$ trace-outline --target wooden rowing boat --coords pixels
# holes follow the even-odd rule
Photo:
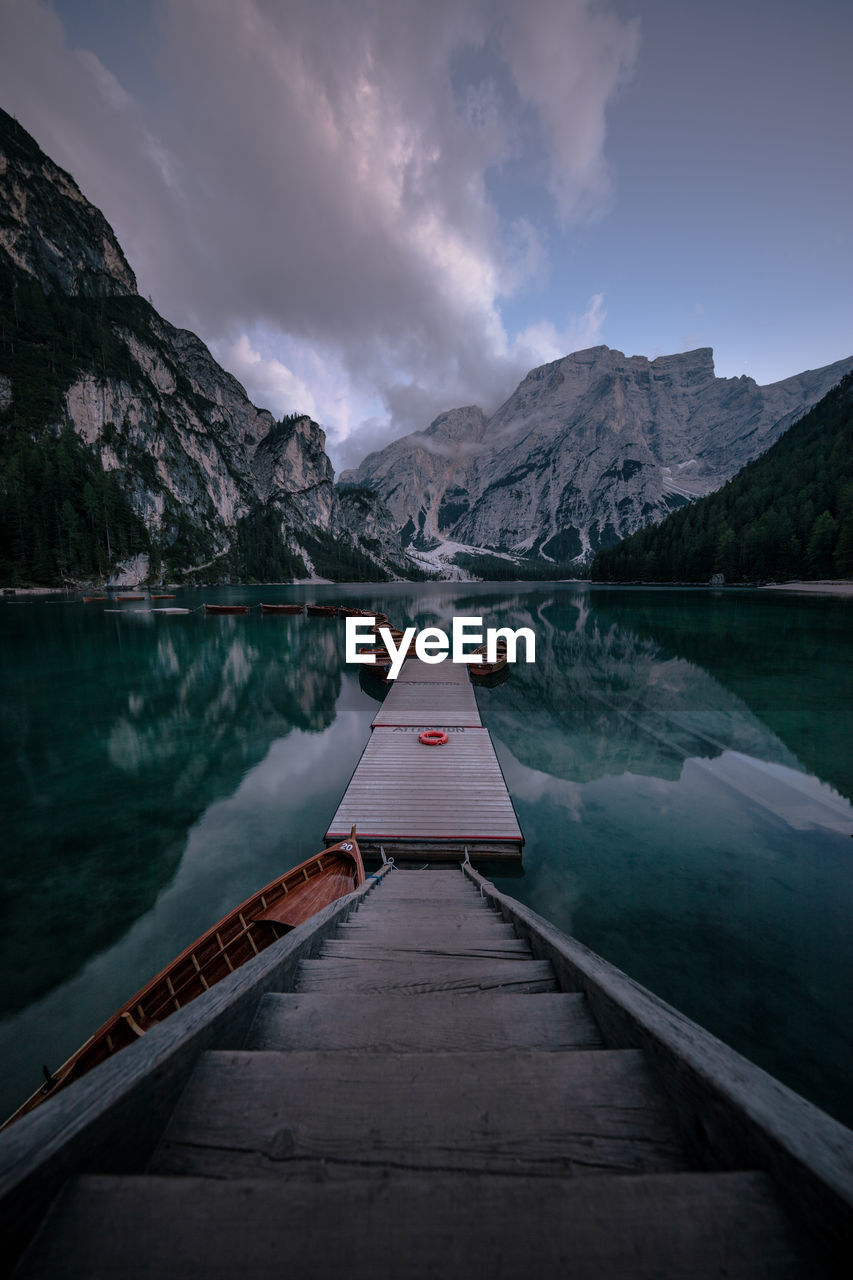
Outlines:
[[[324,617],[335,617],[338,613],[338,607],[334,605],[310,604],[306,605],[307,616]]]
[[[487,645],[482,645],[472,652],[482,655],[484,660],[481,664],[469,666],[470,677],[472,681],[479,682],[491,681],[495,677],[508,670],[507,646],[505,641],[498,640],[496,650],[496,659],[493,663],[486,661],[487,653]]]
[[[262,614],[284,614],[295,615],[303,613],[303,606],[301,603],[291,604],[271,604],[261,603],[261,608]]]
[[[249,606],[242,604],[212,604],[204,603],[204,609],[206,614],[249,614]]]
[[[145,594],[122,594],[120,595],[115,595],[114,599],[117,601],[141,601],[145,599]]]
[[[268,884],[222,918],[122,1006],[105,1024],[53,1074],[45,1070],[46,1082],[3,1124],[4,1128],[131,1043],[234,971],[315,913],[360,886],[366,877],[354,830],[349,838],[320,852]]]
[[[109,597],[100,595],[98,596],[82,596],[82,602],[85,603],[106,602]]]
[[[151,593],[150,597],[152,600],[169,599],[175,599],[176,595],[173,593]]]

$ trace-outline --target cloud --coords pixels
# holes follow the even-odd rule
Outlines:
[[[565,329],[558,330],[552,322],[547,320],[539,322],[518,333],[514,339],[513,348],[518,360],[528,368],[554,361],[571,352],[599,344],[602,326],[606,317],[603,295],[599,293],[590,298],[586,311],[580,316],[572,317]]]
[[[241,381],[253,402],[271,410],[277,418],[293,412],[304,412],[313,417],[318,413],[314,395],[304,381],[276,357],[265,359],[252,345],[248,335],[242,334],[233,343],[219,345],[215,353],[218,360]]]
[[[572,339],[574,321],[563,334],[545,323],[509,335],[504,318],[505,301],[547,273],[548,197],[563,225],[607,207],[608,177],[603,151],[606,109],[637,55],[637,29],[589,0],[532,0],[522,9],[510,0],[376,0],[370,5],[305,0],[154,0],[157,58],[130,91],[109,48],[73,50],[55,10],[39,0],[5,0],[0,13],[0,66],[5,102],[113,224],[144,292],[169,320],[196,330],[257,396],[286,404],[296,393],[313,402],[334,447],[342,448],[364,420],[374,437],[384,420],[389,435],[424,426],[440,411],[467,402],[494,408],[537,357]],[[505,215],[489,184],[509,164],[521,167],[541,203],[524,214]]]

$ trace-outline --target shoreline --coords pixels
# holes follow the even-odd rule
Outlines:
[[[751,583],[727,583],[718,585],[705,582],[634,582],[618,583],[594,581],[587,579],[552,579],[558,584],[605,588],[624,586],[656,588],[684,587],[717,590],[735,589],[828,595],[843,597],[853,596],[853,580],[823,580],[757,584]],[[323,579],[302,579],[289,582],[253,583],[234,583],[218,586],[207,585],[210,590],[255,588],[260,587],[351,586],[380,588],[395,585],[405,585],[407,580],[402,583],[382,583],[351,581],[334,583]],[[96,588],[28,586],[14,588],[0,587],[0,600],[51,595],[75,596]],[[549,580],[527,579],[504,580],[472,579],[439,579],[438,582],[468,582],[472,584],[505,587],[526,585],[531,587],[540,586]],[[190,590],[205,589],[197,584],[176,584],[175,590]],[[131,590],[127,587],[98,589],[109,592]],[[141,586],[134,589],[148,593],[152,588]]]
[[[766,584],[758,589],[762,590],[783,591],[797,593],[819,594],[841,596],[853,596],[853,580],[820,580],[818,581],[791,581],[793,582]]]

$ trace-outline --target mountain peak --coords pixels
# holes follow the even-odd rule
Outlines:
[[[34,139],[14,118],[0,108],[0,201],[6,213],[0,231],[0,246],[17,266],[39,280],[43,288],[74,296],[132,296],[137,294],[136,279],[106,218],[83,195],[72,177],[43,153]]]
[[[853,366],[853,359],[764,388],[751,379],[717,378],[711,346],[650,358],[599,345],[575,352],[531,370],[507,400],[484,425],[475,445],[434,448],[435,458],[424,459],[425,436],[442,433],[453,414],[442,415],[425,433],[415,433],[370,456],[351,476],[376,490],[405,532],[419,538],[516,555],[540,555],[561,565],[595,550],[717,488],[767,448]]]

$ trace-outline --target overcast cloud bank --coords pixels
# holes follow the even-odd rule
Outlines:
[[[112,223],[144,292],[170,321],[196,330],[257,401],[278,414],[304,408],[325,425],[336,462],[348,466],[393,435],[425,426],[441,410],[472,401],[492,410],[531,366],[599,340],[604,304],[600,294],[567,309],[562,329],[549,320],[508,334],[500,304],[548,273],[547,231],[524,214],[503,215],[489,185],[509,166],[535,190],[551,218],[563,226],[594,217],[607,208],[611,185],[604,153],[606,108],[637,58],[638,27],[585,0],[531,0],[523,9],[509,0],[336,2],[324,0],[154,0],[156,40],[132,91],[91,49],[71,49],[59,11],[41,0],[6,0],[0,11],[0,63],[4,102]]]

